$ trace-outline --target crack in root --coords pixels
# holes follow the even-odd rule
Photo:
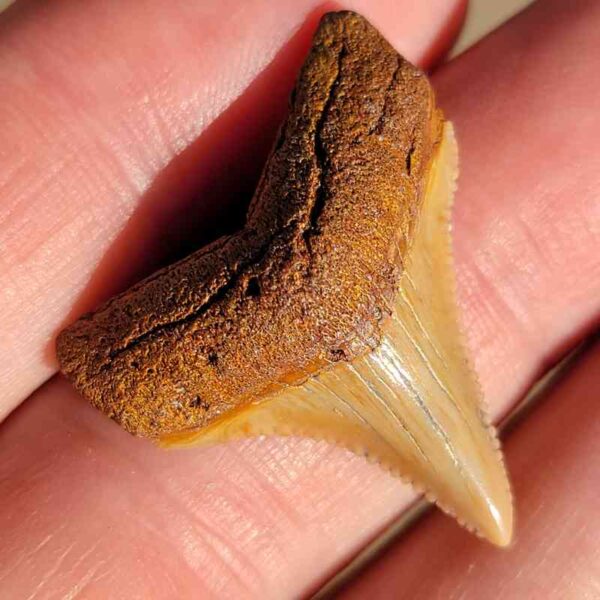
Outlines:
[[[329,190],[326,182],[328,175],[330,159],[329,154],[323,139],[323,131],[342,78],[342,63],[348,52],[343,37],[342,42],[337,58],[337,67],[336,74],[328,91],[327,98],[315,127],[314,138],[314,155],[319,180],[310,212],[307,226],[303,234],[304,240],[310,255],[311,253],[311,238],[319,232],[318,221],[324,209]]]

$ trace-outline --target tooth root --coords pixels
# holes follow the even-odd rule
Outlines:
[[[512,503],[509,485],[495,434],[482,417],[480,388],[463,348],[455,300],[449,220],[457,170],[457,151],[451,124],[446,123],[442,140],[431,169],[418,231],[406,263],[400,289],[380,346],[369,354],[348,363],[341,362],[309,379],[300,386],[286,388],[266,400],[236,411],[204,430],[163,439],[166,445],[210,444],[235,438],[262,435],[301,435],[335,442],[359,454],[365,454],[411,482],[444,510],[453,515],[462,523],[497,545],[508,545],[512,534]]]

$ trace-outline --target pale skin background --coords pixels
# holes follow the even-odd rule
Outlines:
[[[20,0],[0,16],[0,412],[6,418],[0,427],[0,598],[196,598],[295,597],[310,592],[413,501],[412,491],[374,466],[327,444],[297,439],[260,439],[204,450],[165,452],[131,437],[85,404],[56,372],[52,340],[63,324],[161,263],[193,246],[247,200],[285,107],[286,97],[320,12],[335,5],[309,0],[202,0],[60,0]],[[592,331],[598,321],[600,290],[600,121],[598,117],[600,54],[600,4],[595,0],[543,0],[433,75],[441,106],[456,125],[462,160],[460,186],[454,213],[455,245],[461,310],[468,340],[492,415],[505,413],[546,366]],[[500,552],[471,537],[448,518],[436,513],[421,523],[346,593],[357,598],[595,598],[600,595],[599,496],[600,489],[599,348],[592,348],[579,366],[505,443],[517,501],[517,533],[513,548]],[[461,1],[351,0],[343,5],[362,12],[410,59],[426,67],[436,63],[459,29],[465,6]]]

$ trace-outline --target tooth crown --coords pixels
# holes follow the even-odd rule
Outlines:
[[[289,384],[298,383],[334,361],[350,361],[381,345],[383,323],[392,310],[399,280],[419,216],[426,176],[441,134],[441,122],[427,78],[398,55],[367,21],[352,13],[334,13],[323,18],[293,94],[289,116],[283,126],[249,210],[244,231],[219,240],[177,264],[155,274],[63,331],[57,343],[60,366],[86,398],[132,433],[153,437],[203,427],[229,412]]]

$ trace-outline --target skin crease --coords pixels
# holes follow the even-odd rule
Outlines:
[[[81,401],[64,381],[58,377],[42,388],[7,420],[0,432],[0,497],[4,499],[0,514],[0,588],[13,596],[61,597],[71,593],[94,598],[117,592],[122,597],[294,597],[312,588],[411,500],[411,490],[360,459],[327,445],[306,440],[258,440],[198,451],[167,453],[128,436]],[[599,163],[594,151],[599,132],[595,116],[595,78],[600,57],[596,33],[600,9],[592,0],[562,8],[560,1],[541,3],[436,75],[434,80],[443,106],[457,126],[462,156],[462,175],[455,216],[460,298],[470,347],[477,350],[477,366],[494,415],[503,412],[548,359],[582,335],[597,315],[599,268],[593,252],[600,240],[598,207],[593,194]],[[570,585],[561,575],[566,563],[578,558],[568,545],[561,554],[558,550],[544,568],[548,583]],[[584,466],[594,448],[589,426],[583,442],[570,447],[569,460]],[[593,529],[597,517],[592,493],[578,495],[579,518]],[[439,517],[431,534],[466,542],[467,534]],[[512,597],[528,597],[527,564],[523,565],[511,588]],[[592,583],[597,573],[591,560],[578,559],[577,577]],[[488,568],[478,581],[479,591],[496,588],[498,571]],[[566,475],[547,462],[545,490]],[[33,6],[19,17],[9,15],[7,28],[17,28],[39,9]],[[592,484],[593,468],[586,476],[569,479],[569,488]],[[554,431],[548,425],[530,433],[532,445]],[[416,545],[407,551],[418,553],[422,565],[431,549]],[[541,510],[537,519],[551,519],[557,512]],[[460,586],[460,564],[454,566],[454,585]],[[561,440],[551,440],[548,445],[559,453]],[[95,262],[85,252],[81,263]],[[537,558],[533,549],[522,561]],[[453,585],[449,569],[445,585]],[[560,424],[569,414],[559,413]]]

